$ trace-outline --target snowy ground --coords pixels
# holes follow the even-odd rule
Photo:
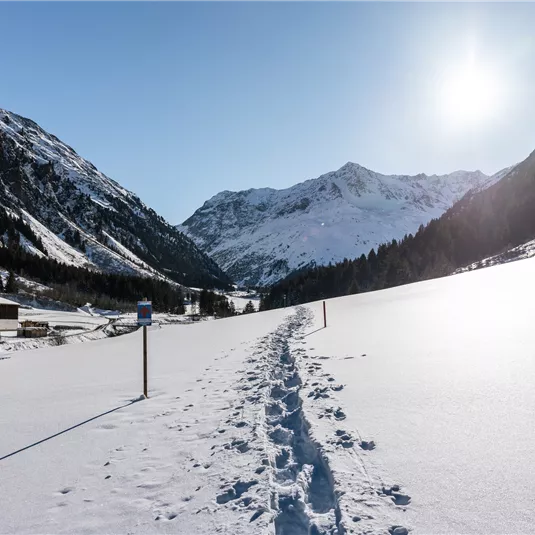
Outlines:
[[[244,291],[236,290],[234,291],[220,292],[227,296],[228,300],[234,302],[235,307],[236,311],[241,313],[249,301],[252,302],[256,310],[258,310],[260,299],[259,294],[253,291]]]
[[[19,353],[16,358],[0,360],[0,533],[104,533],[259,534],[294,535],[334,533],[428,533],[531,533],[533,524],[532,472],[535,465],[533,410],[535,403],[532,324],[535,313],[534,259],[388,290],[327,301],[328,328],[322,329],[321,303],[191,325],[167,325],[149,330],[150,399],[134,402],[141,390],[141,333],[88,343]]]
[[[75,312],[52,310],[29,307],[19,309],[19,321],[29,320],[48,323],[51,329],[47,337],[39,338],[17,338],[17,331],[6,331],[0,332],[0,359],[10,357],[12,352],[68,344],[73,344],[92,341],[125,334],[137,329],[137,313],[120,313],[116,311],[105,311],[86,306],[80,308]],[[178,315],[166,313],[153,313],[153,322],[155,326],[191,322],[191,318],[184,315]]]
[[[493,256],[486,258],[457,270],[456,273],[463,273],[469,271],[501,264],[513,261],[525,259],[535,256],[535,240],[530,240],[530,241]]]
[[[80,327],[80,329],[87,330],[107,323],[107,319],[99,315],[92,315],[80,310],[75,312],[61,311],[57,311],[34,308],[19,308],[19,318],[21,321],[26,320],[48,322],[51,327],[62,326]]]
[[[11,352],[45,347],[62,343],[74,343],[108,337],[105,327],[110,323],[107,318],[100,316],[92,316],[82,311],[72,312],[20,307],[19,312],[19,321],[29,320],[48,323],[50,328],[54,329],[54,335],[42,338],[16,338],[16,331],[0,333],[0,358],[6,358]],[[61,333],[61,341],[55,335]]]
[[[260,302],[260,295],[252,290],[238,290],[215,290],[215,292],[221,295],[225,295],[229,301],[234,303],[236,312],[242,313],[247,303],[251,301],[255,309],[258,310]],[[190,303],[186,302],[185,306],[186,310],[186,314],[190,314],[194,313]],[[198,303],[196,303],[194,309],[195,313],[198,313]],[[198,292],[203,291],[199,288],[190,288]]]

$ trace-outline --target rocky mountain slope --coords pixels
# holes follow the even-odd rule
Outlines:
[[[97,170],[93,164],[82,158],[70,147],[32,121],[0,108],[0,214],[19,221],[21,230],[17,236],[7,236],[4,228],[1,246],[14,239],[31,253],[47,256],[70,265],[98,269],[103,271],[171,279],[180,283],[199,286],[224,286],[230,281],[217,264],[197,247],[193,242],[146,205],[136,196]],[[29,225],[31,232],[25,231]]]
[[[507,169],[490,177],[479,171],[471,172],[459,171],[446,175],[382,175],[350,162],[338,170],[283,190],[264,188],[237,192],[223,191],[209,200],[178,228],[194,240],[197,245],[206,252],[238,283],[252,286],[272,284],[295,270],[356,257],[383,243],[416,231],[420,225],[438,217],[469,190],[486,188],[504,176]]]

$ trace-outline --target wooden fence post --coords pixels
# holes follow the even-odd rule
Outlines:
[[[143,390],[145,398],[148,398],[148,391],[147,368],[147,327],[145,324],[143,327]]]

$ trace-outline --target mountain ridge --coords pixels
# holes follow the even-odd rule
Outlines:
[[[470,190],[484,189],[504,175],[510,167],[490,176],[478,171],[457,171],[444,175],[386,175],[372,171],[357,163],[348,162],[339,169],[279,190],[272,188],[249,189],[235,192],[227,190],[220,192],[207,201],[177,228],[194,240],[197,245],[215,259],[235,281],[243,285],[260,286],[272,284],[294,271],[358,256],[379,244],[417,230],[419,226],[440,215]]]
[[[41,240],[40,247],[24,236],[18,238],[18,243],[32,254],[45,255],[67,264],[110,272],[164,279],[187,285],[226,286],[230,280],[217,264],[198,248],[193,242],[141,201],[139,197],[99,171],[92,163],[78,155],[74,149],[40,127],[37,122],[0,108],[0,205],[11,218],[21,218]]]

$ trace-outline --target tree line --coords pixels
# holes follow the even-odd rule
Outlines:
[[[13,273],[31,279],[49,287],[49,291],[44,293],[49,297],[79,306],[89,302],[103,308],[120,308],[124,310],[133,309],[138,300],[146,297],[152,301],[155,310],[163,312],[184,313],[183,295],[180,287],[162,280],[95,271],[84,268],[66,265],[48,257],[40,257],[25,250],[16,239],[0,248],[0,264],[10,272],[6,289]]]
[[[10,217],[5,209],[1,208],[0,211],[0,244],[9,246],[13,245],[17,246],[20,244],[21,236],[23,236],[37,248],[41,252],[46,255],[48,254],[40,238],[36,235],[31,226],[25,223],[23,219],[19,217]]]
[[[238,315],[239,313],[236,309],[233,301],[228,299],[227,296],[204,289],[200,292],[198,297],[199,309],[200,314],[219,317],[229,317]],[[249,314],[257,311],[251,301],[248,301],[245,306],[242,314]],[[198,300],[195,294],[191,294],[192,305]]]
[[[47,257],[29,253],[22,244],[20,238],[21,233],[34,244],[31,228],[21,220],[3,219],[0,210],[0,231],[4,231],[0,238],[0,265],[9,271],[5,284],[0,276],[0,292],[12,294],[19,292],[15,274],[40,283],[48,287],[47,291],[41,293],[43,296],[77,306],[82,306],[88,302],[102,309],[134,310],[138,300],[146,297],[151,300],[155,311],[183,314],[185,310],[182,290],[177,286],[162,280],[95,271],[85,268],[70,266]],[[199,314],[220,317],[228,317],[238,315],[234,303],[224,295],[203,288],[200,292],[190,292],[188,296],[192,304],[198,304]],[[250,300],[243,310],[244,315],[255,311],[254,304]],[[79,244],[78,236],[74,233],[68,238]]]

